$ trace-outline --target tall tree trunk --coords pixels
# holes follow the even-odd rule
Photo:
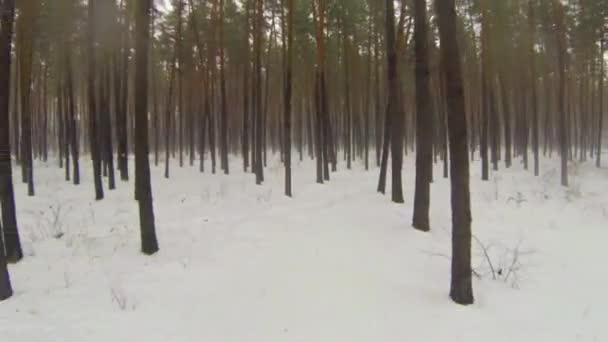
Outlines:
[[[561,160],[561,186],[568,186],[568,173],[567,169],[568,157],[568,135],[567,130],[565,101],[566,91],[566,56],[567,52],[566,41],[566,35],[564,23],[564,9],[562,3],[558,0],[553,1],[554,6],[557,43],[557,47],[558,75],[559,79],[558,84],[559,89],[558,100],[559,126],[559,133]]]
[[[170,74],[168,82],[168,91],[165,106],[165,140],[165,171],[164,176],[168,179],[170,175],[170,158],[172,147],[172,120],[174,112],[174,106],[173,102],[174,94],[173,95],[176,69],[177,49],[174,49],[171,62],[170,69]]]
[[[70,151],[72,155],[73,171],[73,183],[76,185],[80,184],[79,150],[79,144],[77,132],[76,110],[75,105],[73,81],[70,44],[68,43],[68,47],[65,52],[66,54],[66,70],[65,75],[66,79],[67,103],[67,137],[69,143]],[[69,155],[68,151],[66,151],[66,157],[70,156]],[[66,164],[66,172],[69,168]]]
[[[293,30],[294,0],[288,0],[287,31],[288,38],[287,45],[287,62],[285,79],[284,104],[284,153],[285,175],[285,195],[292,198],[292,191],[291,152],[292,147],[291,136],[291,124],[292,102],[292,92],[293,54],[293,44],[294,34]],[[282,35],[286,35],[284,31]]]
[[[96,26],[97,24],[95,8],[95,0],[89,0],[88,7],[88,37],[87,41],[88,63],[88,94],[89,124],[90,151],[93,164],[93,175],[95,191],[95,200],[101,200],[104,196],[101,175],[101,159],[99,153],[97,118],[96,87],[96,55],[95,51],[96,33]]]
[[[21,15],[19,16],[17,27],[20,43],[17,53],[19,62],[21,113],[21,153],[23,176],[23,181],[27,183],[29,196],[34,196],[33,162],[32,149],[32,126],[33,104],[31,94],[33,61],[34,53],[34,44],[40,1],[36,0],[19,3]]]
[[[504,131],[503,130],[505,145],[505,164],[506,168],[511,167],[512,161],[512,152],[511,129],[511,106],[509,93],[508,88],[510,85],[507,79],[506,72],[508,71],[504,70],[507,67],[503,65],[503,69],[499,77],[501,92],[503,113],[503,117]],[[527,168],[527,161],[525,165]]]
[[[0,196],[2,220],[0,232],[3,233],[0,239],[0,298],[6,298],[11,295],[11,291],[5,257],[14,262],[20,260],[23,256],[18,229],[15,204],[11,160],[10,125],[9,103],[10,99],[10,82],[11,48],[15,5],[14,0],[4,0],[0,13],[1,26],[0,37]]]
[[[107,165],[108,183],[108,190],[115,190],[115,180],[112,133],[110,106],[110,72],[111,58],[105,52],[103,53],[104,59],[101,74],[101,87],[100,106],[101,142],[102,152],[104,164]]]
[[[128,78],[127,67],[128,69],[129,43],[130,15],[124,8],[124,23],[121,32],[121,39],[118,40],[117,47],[114,57],[114,78],[116,125],[116,130],[118,150],[118,155],[117,162],[121,180],[128,181],[128,146],[127,123],[127,106],[128,84]],[[157,155],[157,139],[155,139],[155,162],[158,160]],[[117,23],[117,28],[121,28]]]
[[[342,22],[342,34],[344,74],[344,100],[345,128],[344,146],[346,157],[347,167],[350,171],[353,157],[352,154],[352,115],[351,92],[350,85],[352,81],[350,73],[350,48],[346,20],[348,16],[344,7],[341,20]]]
[[[377,28],[375,33],[374,52],[374,71],[375,75],[374,79],[375,87],[374,85],[375,93],[374,97],[375,101],[375,109],[374,109],[376,121],[376,125],[375,133],[376,141],[375,145],[376,149],[376,162],[377,166],[381,166],[381,162],[383,151],[382,147],[384,146],[383,134],[386,134],[386,130],[383,129],[382,110],[381,111],[382,104],[381,99],[380,78],[379,35],[379,31]],[[383,126],[386,127],[386,124]]]
[[[315,118],[314,122],[315,146],[316,168],[316,182],[322,185],[323,181],[323,144],[321,104],[320,85],[320,74],[317,69],[315,73],[314,100],[315,106]]]
[[[48,67],[49,69],[48,63],[45,63],[43,69],[43,90],[41,108],[42,114],[41,112],[42,118],[41,131],[40,136],[41,135],[39,144],[41,148],[42,160],[46,163],[48,159],[48,140],[47,142],[48,129],[49,102],[47,99],[48,93],[48,74],[49,76]]]
[[[474,303],[472,285],[471,250],[471,217],[469,179],[469,168],[465,106],[460,53],[456,37],[456,13],[454,0],[436,0],[436,4],[440,39],[441,63],[446,82],[446,93],[450,147],[450,167],[452,218],[452,256],[450,297],[457,303],[465,305]]]
[[[605,39],[602,39],[600,44],[601,44],[599,61],[600,63],[599,86],[599,107],[598,112],[599,120],[597,132],[597,137],[596,166],[599,168],[601,165],[602,141],[603,128],[604,106],[604,69],[605,67],[604,52],[606,41]]]
[[[372,43],[374,35],[374,27],[372,18],[369,18],[369,24],[368,31],[369,33],[367,51],[366,76],[365,97],[365,103],[363,112],[364,118],[364,159],[365,171],[369,170],[369,156],[370,134],[370,125],[372,89]]]
[[[263,127],[262,88],[261,55],[262,51],[264,16],[264,0],[256,0],[256,30],[255,61],[256,98],[255,135],[255,164],[254,164],[256,179],[256,184],[260,185],[264,181],[262,153],[263,143]]]
[[[148,65],[150,22],[150,0],[137,0],[136,27],[135,86],[135,104],[136,126],[135,153],[136,195],[139,207],[139,212],[141,235],[141,249],[144,254],[153,254],[159,250],[156,236],[150,176],[148,135]]]
[[[429,34],[428,32],[426,0],[414,0],[414,15],[415,27],[414,34],[415,46],[416,114],[416,179],[414,200],[413,227],[423,231],[428,231],[430,227],[429,219],[430,191],[433,164],[432,157],[432,134],[433,130],[432,121],[430,82]]]
[[[246,173],[250,164],[249,156],[250,126],[250,80],[250,44],[249,39],[251,34],[250,29],[250,22],[251,0],[245,0],[245,5],[244,5],[246,13],[245,26],[244,48],[243,93],[243,119],[242,126],[243,124],[242,141],[243,168]]]
[[[537,88],[537,78],[534,54],[535,32],[535,15],[533,1],[529,0],[529,32],[530,36],[528,44],[530,75],[530,82],[531,92],[530,97],[531,101],[532,121],[532,141],[534,157],[534,175],[539,176],[539,119],[538,111]],[[546,97],[549,94],[545,94]]]
[[[179,154],[179,168],[183,167],[184,161],[184,123],[185,113],[183,104],[183,89],[184,67],[184,59],[182,47],[182,42],[183,38],[182,35],[183,0],[177,0],[177,19],[176,47],[178,64],[177,71],[177,96],[176,100],[177,108],[177,131]]]
[[[391,139],[392,183],[392,201],[398,203],[403,203],[402,182],[403,146],[403,114],[400,108],[401,104],[399,90],[399,79],[397,73],[397,50],[395,40],[395,21],[394,4],[392,0],[386,0],[386,40],[387,62],[387,77],[388,97],[387,112],[392,118],[391,131],[390,129]]]
[[[386,178],[387,172],[389,151],[390,145],[390,136],[389,132],[392,124],[392,117],[387,109],[385,113],[384,128],[383,132],[381,160],[380,167],[380,171],[379,180],[378,184],[377,191],[385,195],[386,189]]]
[[[489,118],[491,96],[490,95],[491,80],[490,63],[490,57],[489,34],[490,20],[487,8],[487,0],[481,0],[482,12],[481,50],[482,73],[481,71],[482,94],[481,123],[480,150],[480,156],[482,163],[482,180],[489,180],[488,140]]]
[[[221,138],[220,142],[221,160],[221,166],[225,174],[229,174],[228,147],[228,125],[227,127],[228,118],[226,92],[225,61],[224,30],[224,0],[219,0],[219,21],[218,25],[219,29],[219,43],[220,65],[220,85],[221,127]]]
[[[9,298],[13,295],[13,290],[11,284],[9,272],[7,266],[7,261],[5,256],[5,252],[1,243],[0,246],[0,302]],[[2,229],[2,225],[0,222],[0,232]]]

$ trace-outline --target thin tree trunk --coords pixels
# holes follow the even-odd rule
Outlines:
[[[98,136],[97,119],[96,86],[96,55],[95,51],[96,33],[96,19],[95,4],[94,0],[89,0],[88,9],[88,37],[87,41],[88,61],[88,94],[89,124],[89,133],[91,156],[93,164],[93,175],[95,191],[95,200],[101,200],[104,196],[101,175],[101,159],[99,153]]]
[[[143,253],[148,255],[156,253],[159,249],[155,231],[155,225],[150,177],[148,135],[148,64],[150,24],[150,0],[137,0],[136,25],[135,88],[135,103],[136,127],[135,152],[136,195],[139,207],[139,213],[141,233],[141,249]]]
[[[20,9],[21,13],[17,25],[18,35],[21,37],[17,55],[19,59],[20,79],[21,121],[21,153],[23,177],[23,181],[27,183],[28,191],[28,196],[34,196],[33,162],[32,149],[32,124],[33,108],[31,95],[32,75],[32,71],[34,52],[35,28],[38,16],[39,4],[39,0],[34,0],[26,2],[20,3]]]
[[[534,157],[534,175],[539,177],[539,171],[540,167],[539,162],[539,118],[538,111],[537,88],[537,78],[534,54],[535,30],[535,15],[533,1],[529,0],[529,28],[530,36],[528,44],[530,75],[531,80],[530,81],[531,93],[530,97],[531,101],[532,119],[532,141]],[[548,94],[544,95],[548,97]]]
[[[2,220],[0,232],[3,233],[0,239],[0,299],[8,298],[12,293],[8,272],[6,268],[6,258],[13,262],[20,260],[23,256],[20,240],[17,221],[14,194],[11,159],[10,124],[9,104],[10,98],[10,83],[11,47],[15,6],[14,0],[5,0],[0,9],[1,30],[0,35],[0,196]]]
[[[488,138],[489,118],[491,96],[490,95],[491,76],[490,67],[489,24],[489,15],[487,9],[487,0],[482,0],[481,4],[482,8],[481,54],[482,70],[481,74],[482,90],[481,126],[480,149],[480,156],[482,163],[482,180],[489,180]]]
[[[80,184],[79,150],[79,144],[77,132],[77,126],[74,93],[71,57],[69,45],[66,51],[66,71],[67,111],[68,115],[66,120],[68,129],[67,130],[68,134],[67,134],[69,142],[70,151],[72,155],[73,171],[73,183],[76,185]],[[66,159],[69,155],[68,150],[66,152]],[[66,171],[70,168],[66,166]]]
[[[386,0],[386,40],[387,62],[387,77],[388,97],[387,112],[392,118],[391,131],[390,129],[391,139],[392,183],[392,201],[396,203],[403,203],[402,180],[403,146],[403,114],[400,109],[401,105],[399,90],[399,79],[397,71],[397,49],[395,39],[395,25],[394,4],[392,0]]]
[[[599,168],[601,165],[602,141],[603,128],[604,106],[604,73],[605,63],[604,58],[605,40],[601,41],[600,55],[599,59],[600,63],[599,88],[599,107],[598,112],[599,120],[597,132],[596,162],[596,166]]]
[[[293,30],[294,0],[288,0],[288,11],[287,28],[288,32],[287,53],[287,63],[285,79],[284,106],[284,135],[285,145],[284,149],[285,179],[285,195],[292,198],[292,183],[291,160],[291,151],[292,147],[291,138],[291,125],[292,103],[292,89],[293,49],[293,44],[294,34]]]
[[[567,169],[568,157],[568,135],[567,130],[565,101],[566,91],[566,47],[566,36],[564,24],[564,9],[562,4],[558,0],[554,0],[555,19],[557,40],[558,49],[557,50],[558,72],[559,81],[558,84],[559,88],[558,101],[559,127],[561,162],[561,186],[568,186],[568,173]]]
[[[117,47],[117,50],[114,56],[114,79],[116,123],[116,127],[118,154],[117,162],[121,180],[128,181],[128,146],[127,123],[127,112],[128,76],[127,72],[129,51],[129,40],[130,16],[124,9],[124,24],[122,28],[121,40]],[[155,164],[157,164],[158,158],[158,139],[155,139]]]
[[[263,12],[264,8],[264,0],[256,0],[256,35],[255,58],[255,65],[256,95],[255,99],[256,103],[255,132],[255,166],[256,184],[260,185],[264,181],[262,153],[263,143],[263,124],[262,91],[261,93],[262,85],[261,58],[262,49],[264,17]]]
[[[242,126],[243,124],[242,142],[243,168],[246,173],[250,164],[249,156],[250,126],[250,79],[250,45],[249,41],[250,35],[250,6],[251,0],[246,0],[244,5],[246,13],[245,26],[244,53],[243,88],[243,119]]]
[[[474,303],[472,284],[471,251],[471,216],[469,182],[469,168],[465,106],[460,53],[456,37],[456,13],[454,0],[436,0],[436,4],[440,37],[441,63],[446,82],[446,96],[448,112],[448,121],[450,145],[450,167],[452,218],[452,255],[450,296],[456,303],[465,305]]]
[[[413,227],[422,231],[430,230],[429,214],[430,200],[430,185],[433,165],[432,156],[432,133],[433,129],[432,122],[431,95],[430,90],[429,41],[426,4],[426,0],[415,0],[414,5],[414,17],[415,23],[414,38],[415,42],[416,102],[416,176],[413,218]]]
[[[219,0],[219,43],[220,65],[220,90],[221,122],[221,138],[220,142],[221,160],[221,166],[225,174],[229,174],[228,147],[228,129],[227,125],[228,119],[226,92],[225,61],[224,32],[224,0]]]

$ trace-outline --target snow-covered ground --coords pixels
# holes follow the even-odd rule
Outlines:
[[[172,179],[164,180],[162,165],[152,170],[160,253],[151,257],[140,255],[136,204],[133,200],[133,183],[118,183],[118,191],[107,191],[105,201],[94,202],[90,171],[83,170],[83,184],[76,187],[63,181],[63,172],[53,163],[36,165],[37,197],[27,198],[24,185],[16,183],[18,215],[26,258],[21,263],[9,266],[16,296],[0,304],[0,341],[27,342],[169,342],[173,341],[244,342],[300,341],[304,342],[481,341],[608,341],[608,273],[605,263],[608,258],[608,169],[595,169],[592,163],[571,167],[571,189],[559,187],[558,161],[542,160],[541,178],[523,170],[517,161],[513,168],[493,174],[491,182],[479,181],[479,163],[472,164],[472,192],[475,268],[478,275],[473,283],[477,303],[469,308],[456,305],[448,299],[450,240],[449,182],[441,177],[441,165],[436,166],[432,195],[432,232],[420,233],[410,227],[413,197],[414,159],[409,156],[404,169],[405,205],[392,204],[389,197],[376,193],[377,169],[365,173],[358,161],[350,172],[342,168],[324,185],[315,184],[314,163],[307,161],[294,166],[294,199],[283,197],[283,170],[276,160],[268,165],[265,185],[256,187],[253,176],[239,171],[241,161],[233,160],[231,176],[202,174],[195,168],[172,166]],[[485,247],[495,271],[495,281],[483,251]]]

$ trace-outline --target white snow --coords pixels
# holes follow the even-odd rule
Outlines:
[[[153,167],[153,185],[160,252],[152,257],[140,255],[137,208],[133,198],[133,183],[119,183],[117,191],[106,191],[106,200],[94,202],[90,169],[82,170],[82,186],[67,184],[55,162],[35,165],[37,197],[27,198],[25,185],[16,182],[18,217],[26,257],[21,263],[9,266],[16,296],[0,304],[0,341],[25,342],[116,342],[125,341],[168,342],[176,341],[245,342],[300,341],[304,342],[481,341],[608,341],[608,272],[605,265],[608,255],[608,169],[597,169],[591,164],[571,165],[571,189],[559,187],[558,160],[542,160],[541,178],[523,170],[518,160],[510,170],[502,168],[489,182],[480,182],[478,162],[471,165],[473,232],[487,249],[496,271],[503,271],[493,280],[479,244],[474,242],[476,277],[474,283],[476,305],[464,307],[452,303],[448,296],[450,273],[450,222],[449,181],[441,177],[441,166],[437,164],[432,189],[432,232],[423,234],[411,228],[415,160],[410,156],[405,159],[404,178],[405,205],[392,204],[389,197],[376,193],[377,168],[365,173],[358,160],[349,172],[343,163],[327,185],[315,185],[314,162],[308,161],[294,165],[294,199],[283,197],[283,169],[278,161],[271,161],[266,171],[266,184],[256,187],[253,174],[243,174],[240,160],[231,160],[231,176],[200,174],[195,167],[180,168],[173,162],[171,180],[163,179],[163,166]],[[508,275],[516,249],[518,254],[517,269]],[[15,168],[16,181],[21,171]]]

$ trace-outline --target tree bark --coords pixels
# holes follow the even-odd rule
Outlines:
[[[469,179],[469,168],[465,106],[460,53],[456,37],[456,13],[454,0],[436,0],[436,4],[441,45],[441,67],[445,76],[446,84],[446,98],[448,105],[448,123],[450,146],[450,167],[452,218],[452,255],[450,296],[456,303],[464,305],[472,304],[474,300],[472,286],[471,251],[471,217]]]
[[[136,191],[139,208],[139,212],[141,235],[141,249],[143,253],[148,255],[156,253],[159,249],[155,230],[155,225],[150,178],[148,134],[148,65],[150,22],[150,0],[137,0],[136,23],[135,90],[135,108],[136,122],[135,157]]]
[[[263,125],[262,90],[262,82],[261,59],[263,35],[264,15],[264,0],[256,0],[256,33],[255,56],[255,70],[256,92],[256,96],[255,137],[255,164],[254,164],[256,180],[256,184],[260,185],[264,180],[262,153],[263,143]]]
[[[287,56],[287,60],[285,80],[284,103],[284,153],[285,175],[285,195],[292,198],[292,185],[291,156],[292,145],[291,138],[291,125],[292,103],[292,96],[293,50],[293,42],[294,38],[293,25],[294,0],[288,0],[288,6],[287,25],[288,37],[286,50]]]
[[[95,200],[101,200],[104,196],[101,175],[101,159],[99,153],[97,118],[96,87],[96,55],[95,51],[96,33],[96,26],[97,24],[95,8],[95,0],[89,0],[88,9],[88,37],[87,41],[88,63],[88,94],[89,124],[89,130],[90,148],[93,167],[93,175],[95,191]]]
[[[1,29],[0,34],[0,196],[2,220],[1,225],[2,238],[0,240],[0,297],[9,297],[11,293],[5,256],[13,262],[19,261],[23,256],[18,229],[16,213],[14,194],[11,159],[10,124],[9,104],[10,98],[10,82],[11,48],[15,5],[14,0],[5,0],[0,10]]]
[[[430,86],[429,45],[429,36],[428,32],[426,0],[414,0],[414,14],[415,28],[414,32],[415,48],[415,58],[416,64],[415,68],[416,96],[416,176],[413,219],[413,227],[422,231],[430,230],[429,214],[430,198],[430,185],[433,165],[432,156],[432,134],[433,130]]]
[[[18,35],[20,36],[17,53],[19,62],[21,113],[21,154],[23,177],[23,181],[27,183],[28,191],[28,196],[34,196],[35,192],[34,188],[33,169],[32,134],[32,121],[33,109],[31,93],[32,79],[32,69],[33,65],[35,32],[39,8],[39,0],[34,0],[20,3],[20,14],[17,25]]]
[[[403,117],[400,109],[401,103],[399,99],[399,79],[397,73],[397,50],[395,40],[395,17],[393,0],[386,0],[386,40],[387,62],[387,77],[388,97],[387,112],[392,118],[391,128],[390,132],[391,136],[391,140],[390,144],[391,148],[392,174],[392,201],[396,203],[403,203],[402,180],[403,146]]]
[[[606,41],[603,36],[601,41],[600,56],[599,58],[600,62],[599,87],[599,106],[598,113],[599,119],[597,135],[596,167],[601,167],[602,140],[603,129],[604,105],[604,74],[605,62],[603,57],[604,55]]]
[[[530,75],[530,82],[531,92],[530,97],[531,101],[532,121],[532,145],[534,157],[534,175],[539,176],[539,119],[538,111],[537,88],[537,77],[534,53],[535,31],[535,15],[533,1],[529,0],[529,32],[530,36],[528,44]]]
[[[220,65],[220,86],[221,126],[220,148],[221,154],[221,166],[225,174],[229,174],[228,145],[228,127],[227,125],[228,119],[226,91],[225,62],[224,30],[224,0],[219,0],[219,21],[218,25],[219,29],[219,43]]]
[[[557,40],[557,49],[558,75],[559,79],[558,84],[559,89],[558,100],[559,126],[559,133],[561,160],[561,186],[568,186],[568,173],[567,169],[568,157],[568,149],[569,145],[568,140],[566,110],[565,106],[566,86],[566,48],[566,34],[564,24],[564,10],[563,6],[559,0],[553,0]]]

